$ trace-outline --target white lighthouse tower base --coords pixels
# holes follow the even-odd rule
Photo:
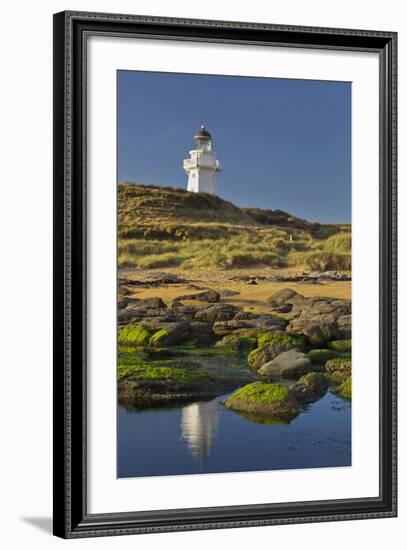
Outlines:
[[[222,170],[221,163],[216,159],[216,154],[212,149],[212,142],[211,135],[205,129],[203,125],[194,138],[195,142],[196,148],[190,151],[190,158],[183,161],[183,167],[188,175],[188,183],[187,190],[191,192],[202,193],[207,193],[216,195],[216,174]]]

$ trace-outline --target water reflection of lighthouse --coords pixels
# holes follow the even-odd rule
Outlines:
[[[201,461],[208,457],[210,453],[212,442],[216,434],[218,426],[218,418],[219,404],[216,399],[208,402],[197,402],[183,407],[181,415],[181,432],[182,438],[186,441],[190,453],[197,459]]]

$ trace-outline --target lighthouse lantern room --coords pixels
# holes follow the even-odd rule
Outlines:
[[[188,175],[188,185],[187,190],[191,192],[202,193],[207,193],[216,195],[216,174],[222,170],[221,163],[217,160],[216,155],[212,148],[212,138],[210,133],[202,125],[197,133],[194,137],[195,144],[195,148],[189,152],[191,158],[183,160],[183,167]]]

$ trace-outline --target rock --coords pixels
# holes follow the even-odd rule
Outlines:
[[[350,315],[346,315],[339,317],[337,321],[339,330],[339,334],[341,338],[346,339],[347,339],[351,338],[352,334],[352,316]]]
[[[175,298],[175,301],[192,300],[205,301],[209,303],[214,303],[219,302],[220,298],[220,293],[211,289],[209,289],[202,292],[196,294],[179,296]]]
[[[222,348],[228,348],[240,351],[248,351],[252,350],[256,347],[257,343],[257,338],[253,337],[248,337],[231,334],[223,337],[222,339],[215,343],[215,347]]]
[[[351,400],[352,396],[352,384],[351,377],[349,377],[341,384],[337,387],[332,390],[333,392],[334,393],[347,400]]]
[[[336,321],[331,318],[327,318],[326,316],[322,316],[319,318],[315,318],[299,317],[291,321],[287,327],[287,332],[291,334],[297,334],[305,336],[312,345],[319,346],[325,344],[327,341],[336,339],[339,335],[339,329]]]
[[[231,320],[236,314],[240,309],[230,304],[218,304],[199,310],[195,315],[195,319],[199,320],[211,322]]]
[[[248,320],[252,319],[257,318],[257,315],[251,312],[241,311],[240,310],[233,318],[233,319],[238,320]]]
[[[185,280],[177,275],[171,273],[157,272],[148,274],[143,280],[129,279],[124,277],[120,277],[118,281],[118,285],[134,286],[147,287],[156,286],[160,286],[166,284],[176,284],[183,283]]]
[[[338,340],[332,341],[328,343],[328,347],[332,350],[336,352],[343,353],[349,353],[350,355],[352,348],[352,340],[350,339],[344,339],[342,340]]]
[[[288,378],[302,375],[313,370],[312,364],[309,358],[304,353],[297,349],[293,349],[283,352],[271,361],[263,365],[258,371],[261,376],[279,376]]]
[[[258,284],[256,280],[255,279],[251,279],[245,284],[252,285],[256,285]]]
[[[266,384],[258,381],[242,387],[235,392],[226,400],[224,404],[226,408],[239,412],[249,413],[289,421],[299,414],[301,406],[285,385],[277,384]]]
[[[331,376],[333,380],[339,381],[343,381],[347,379],[347,378],[351,376],[352,363],[350,359],[340,358],[336,358],[328,361],[325,366],[326,372]]]
[[[145,325],[141,324],[130,324],[119,330],[118,337],[118,341],[124,343],[130,343],[135,345],[142,346],[147,345],[152,335],[152,333]]]
[[[154,333],[149,342],[151,346],[161,347],[176,344],[184,337],[188,334],[190,325],[185,320],[180,322],[162,324],[160,330]]]
[[[277,332],[275,333],[267,333],[259,335],[258,340],[258,347],[248,355],[248,363],[251,369],[257,370],[267,363],[274,359],[282,353],[291,349],[298,349],[304,344],[301,338],[288,335],[282,332]]]
[[[240,292],[238,291],[233,290],[229,289],[223,289],[225,290],[221,290],[220,293],[222,297],[227,297],[240,295]]]
[[[188,339],[200,344],[208,344],[214,341],[214,335],[211,323],[196,321],[191,321],[189,324]]]
[[[138,302],[138,306],[146,308],[159,309],[163,309],[167,308],[167,307],[163,300],[159,297],[150,297],[148,298],[140,299]]]
[[[325,394],[329,386],[329,380],[325,375],[317,372],[311,372],[301,377],[295,384],[290,386],[290,390],[299,403],[309,403],[317,400]]]
[[[295,303],[300,302],[305,298],[295,291],[289,288],[285,288],[277,292],[267,299],[267,302],[275,306],[278,306],[284,304],[291,304],[291,305]]]
[[[216,321],[214,324],[214,331],[217,336],[224,336],[233,333],[237,333],[243,336],[257,335],[260,332],[267,331],[271,332],[278,331],[283,331],[285,328],[285,322],[282,320],[274,318],[270,316],[263,316],[249,320],[237,320],[235,319],[227,321]]]
[[[308,356],[314,365],[325,365],[327,361],[338,357],[338,353],[330,349],[313,349],[308,352]]]
[[[291,305],[293,304],[280,304],[282,305],[277,305],[273,307],[273,311],[280,313],[287,313],[291,312],[293,306]]]

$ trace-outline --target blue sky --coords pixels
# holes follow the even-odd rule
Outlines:
[[[182,168],[182,161],[193,146],[193,135],[202,123],[211,132],[215,149],[224,169],[217,179],[218,195],[242,207],[257,207],[283,210],[311,221],[338,223],[351,221],[351,84],[346,82],[332,82],[262,78],[127,71],[118,71],[118,182],[122,181],[187,188],[187,176]]]

